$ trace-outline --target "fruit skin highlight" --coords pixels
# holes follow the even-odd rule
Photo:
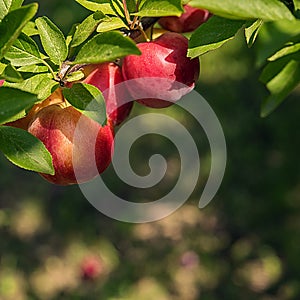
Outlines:
[[[66,185],[82,183],[92,179],[107,168],[110,163],[113,149],[113,127],[109,122],[106,126],[102,126],[91,119],[83,115],[73,107],[62,104],[53,104],[41,109],[35,116],[28,128],[28,131],[42,141],[52,156],[55,175],[43,174],[40,175],[53,184]],[[76,128],[76,143],[74,138]]]
[[[114,125],[119,125],[127,118],[131,111],[133,106],[133,101],[127,102],[130,97],[127,90],[122,82],[124,81],[122,73],[120,66],[114,63],[109,62],[96,65],[89,65],[83,68],[82,70],[86,77],[82,82],[90,84],[98,88],[103,94],[104,99],[105,99],[107,115]]]
[[[191,5],[184,5],[184,13],[180,16],[179,17],[175,16],[169,16],[160,18],[158,22],[164,29],[174,32],[180,33],[191,32],[198,28],[201,24],[205,23],[212,15],[210,12],[204,9],[195,8],[190,6]]]
[[[155,40],[148,42],[141,43],[137,45],[142,54],[140,56],[136,55],[131,55],[124,57],[122,69],[124,78],[127,82],[127,87],[133,98],[138,102],[144,105],[155,108],[161,108],[169,106],[178,100],[184,95],[190,92],[194,87],[199,75],[200,64],[198,58],[193,59],[187,58],[188,39],[180,34],[177,33],[167,32]]]

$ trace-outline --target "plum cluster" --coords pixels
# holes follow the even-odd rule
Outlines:
[[[191,59],[187,57],[188,39],[180,33],[193,30],[208,19],[210,15],[207,11],[192,8],[186,5],[185,10],[181,17],[165,17],[160,19],[159,24],[167,30],[154,40],[141,42],[136,45],[141,50],[141,55],[129,55],[117,62],[110,62],[94,65],[87,65],[81,68],[85,78],[80,81],[97,87],[102,93],[106,104],[107,123],[103,126],[87,117],[70,105],[63,96],[62,89],[71,87],[72,83],[68,83],[65,87],[60,87],[53,92],[51,96],[42,102],[33,106],[27,115],[23,118],[8,124],[28,131],[42,141],[52,156],[55,175],[41,174],[45,179],[54,184],[67,185],[89,181],[107,168],[111,161],[114,144],[114,129],[126,119],[132,109],[134,102],[154,108],[162,108],[171,105],[193,89],[198,78],[200,69],[199,58]],[[75,129],[77,138],[81,142],[74,143]]]

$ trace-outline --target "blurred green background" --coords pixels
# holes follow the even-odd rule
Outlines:
[[[201,61],[201,74],[197,89],[207,100],[218,116],[226,136],[228,151],[227,167],[223,183],[214,200],[202,210],[198,210],[197,203],[209,171],[209,147],[204,134],[192,118],[175,107],[163,110],[167,114],[177,118],[187,127],[199,145],[201,154],[202,176],[189,201],[172,215],[160,221],[146,224],[126,224],[111,219],[98,212],[83,196],[77,186],[63,187],[51,185],[36,174],[19,169],[0,156],[0,300],[75,299],[174,300],[195,300],[244,299],[277,300],[300,299],[300,169],[298,160],[300,151],[299,126],[299,88],[275,112],[265,119],[259,118],[260,102],[267,93],[258,80],[259,70],[255,69],[255,49],[247,49],[241,35],[214,53],[204,55]],[[129,188],[119,181],[110,167],[103,176],[115,192],[137,202],[158,197],[176,181],[176,172],[179,168],[178,152],[171,144],[156,136],[151,136],[136,143],[133,149],[135,168],[138,173],[145,174],[148,170],[147,162],[152,148],[165,154],[172,169],[162,184],[146,191]],[[60,1],[40,1],[39,15],[47,15],[67,33],[72,23],[81,21],[89,12],[71,0]],[[89,258],[99,261],[99,276],[93,280],[82,279],[82,263]],[[151,111],[136,104],[131,116]]]

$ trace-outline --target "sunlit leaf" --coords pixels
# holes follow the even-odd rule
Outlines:
[[[83,6],[84,7],[92,11],[101,11],[105,14],[110,14],[114,15],[115,13],[110,4],[110,0],[74,0]]]
[[[23,91],[29,92],[37,95],[37,96],[40,101],[45,99],[49,96],[50,96],[53,91],[58,84],[58,83],[54,81],[51,74],[49,73],[42,73],[33,76],[27,79],[20,83],[9,83],[5,82],[4,86],[7,86],[17,88]]]
[[[23,33],[22,33],[18,39],[17,39],[9,50],[5,55],[4,57],[11,62],[12,65],[17,66],[24,66],[36,64],[43,62],[41,58],[40,53],[38,47],[33,39]]]
[[[255,21],[250,21],[246,23],[245,34],[246,41],[249,48],[252,47],[255,42],[258,35],[260,29],[263,23],[263,21],[261,20],[257,20]]]
[[[101,23],[105,16],[103,13],[98,11],[87,17],[83,22],[78,25],[74,34],[70,45],[71,47],[75,47],[83,43],[96,29],[99,23]]]
[[[136,13],[136,15],[141,16],[153,17],[172,16],[180,16],[183,12],[183,8],[180,0],[144,0],[140,6],[138,13]]]
[[[64,96],[75,108],[88,117],[99,123],[100,125],[104,125],[106,122],[106,108],[104,100],[101,92],[97,88],[92,85],[80,83],[74,83],[70,89],[64,89],[63,92]]]
[[[281,49],[269,58],[268,57],[268,61],[274,61],[285,56],[296,53],[296,52],[300,52],[300,43],[295,43],[297,44],[293,44],[287,45]]]
[[[14,10],[8,13],[0,23],[0,59],[2,59],[5,54],[9,49],[16,39],[17,39],[24,27],[29,21],[36,13],[38,8],[37,4],[33,3]]]
[[[45,51],[50,58],[55,64],[60,65],[67,58],[68,50],[65,39],[63,34],[57,26],[50,20],[46,17],[39,17],[35,22],[38,29],[43,47]]]
[[[249,0],[245,1],[229,0],[191,0],[188,4],[195,7],[204,8],[210,11],[211,13],[228,18],[239,19],[261,19],[265,21],[290,20],[294,20],[295,18],[288,8],[281,2],[277,0]]]
[[[50,154],[41,141],[26,131],[21,129],[8,126],[0,126],[0,149],[9,160],[16,165],[22,168],[33,171],[50,174],[54,175],[54,170],[52,162],[52,158]]]
[[[106,17],[97,27],[97,32],[105,32],[118,29],[127,27],[127,26],[120,18],[116,17]]]
[[[135,43],[128,37],[124,37],[121,33],[117,32],[104,32],[106,33],[99,34],[94,37],[89,41],[83,45],[75,59],[72,63],[76,64],[81,63],[101,63],[109,61],[112,61],[130,54],[141,54]]]
[[[22,4],[24,0],[0,0],[0,20],[2,20],[3,19],[5,15],[7,15],[9,11],[19,8]]]

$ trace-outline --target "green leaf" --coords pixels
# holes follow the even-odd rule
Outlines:
[[[9,49],[14,42],[18,37],[24,27],[28,22],[36,13],[38,8],[37,4],[33,3],[14,10],[8,13],[0,23],[0,59],[2,59],[5,54]]]
[[[208,10],[212,13],[216,15],[222,16],[226,18],[239,19],[261,19],[265,21],[274,21],[286,19],[287,20],[294,20],[295,18],[286,6],[281,2],[277,0],[249,0],[245,1],[229,0],[191,0],[188,4],[195,7],[204,8]]]
[[[0,126],[0,149],[3,153],[11,162],[20,167],[25,169],[42,173],[50,174],[54,175],[54,170],[52,162],[52,158],[50,154],[41,141],[26,131],[21,129],[8,126]]]
[[[278,51],[283,48],[284,45],[292,40],[292,39],[297,38],[300,33],[300,20],[295,20],[293,21],[288,21],[268,22],[263,24],[260,30],[259,37],[256,44],[256,52],[257,60],[256,65],[260,66],[265,63],[266,59],[267,59],[273,55]]]
[[[65,38],[63,34],[57,26],[50,20],[46,17],[39,17],[35,22],[38,29],[43,47],[45,51],[50,58],[55,64],[60,65],[66,59],[68,54],[68,50]]]
[[[123,5],[122,0],[112,0],[110,1],[112,9],[114,10],[115,14],[116,15],[122,18],[125,18],[124,6]],[[127,4],[127,1],[126,2]]]
[[[118,29],[122,28],[126,28],[127,26],[120,18],[116,17],[107,17],[98,25],[97,30],[97,32],[101,33]]]
[[[139,16],[152,17],[173,16],[180,16],[183,12],[184,11],[180,0],[146,0],[141,3],[138,13],[135,14]]]
[[[21,6],[23,1],[24,0],[0,0],[0,20],[2,20],[8,13],[8,12]]]
[[[22,75],[11,65],[7,65],[3,71],[0,76],[0,78],[4,79],[10,82],[22,82],[23,80]]]
[[[38,97],[34,94],[19,90],[19,89],[2,86],[0,89],[0,124],[3,124],[9,121],[14,117],[38,101]]]
[[[1,20],[8,14],[11,4],[12,0],[0,0],[0,20]]]
[[[66,43],[68,47],[69,47],[69,46],[71,43],[74,35],[77,28],[77,26],[81,23],[74,23],[71,27],[70,31],[67,34],[66,39]],[[70,57],[70,53],[69,51],[69,55]]]
[[[32,93],[37,95],[38,100],[41,101],[45,99],[49,96],[50,96],[53,91],[58,84],[58,83],[54,81],[51,74],[49,73],[42,73],[33,76],[27,79],[20,83],[9,83],[5,82],[4,86],[7,86],[20,89],[20,90]]]
[[[31,21],[29,21],[25,26],[22,31],[24,33],[28,36],[38,35],[39,32],[38,31],[36,27],[35,22]]]
[[[261,20],[257,20],[255,21],[250,21],[246,23],[245,34],[247,44],[249,48],[252,47],[255,42],[258,35],[260,29],[263,23],[263,21]]]
[[[239,29],[244,25],[245,21],[232,20],[226,19],[221,17],[213,16],[205,23],[200,26],[192,35],[190,39],[189,44],[188,57],[194,58],[203,54],[209,51],[214,50],[220,47],[225,43],[233,38]]]
[[[40,63],[43,63],[43,59],[42,61],[40,54],[38,47],[33,39],[23,33],[21,33],[20,37],[17,39],[13,45],[5,55],[4,57],[11,62],[12,65],[17,66],[25,66],[32,65]]]
[[[130,13],[133,13],[137,11],[137,1],[135,0],[126,0],[127,8]]]
[[[288,57],[284,57],[274,62],[268,63],[263,70],[259,78],[259,79],[262,83],[266,84],[273,79],[276,75],[280,73],[285,66],[286,65],[292,60],[296,59],[295,55],[292,55]]]
[[[295,11],[295,7],[294,0],[280,0],[281,2],[285,4],[292,13]]]
[[[11,7],[10,6],[10,11],[18,8],[21,7],[24,1],[25,0],[12,0]]]
[[[83,45],[75,59],[72,63],[74,64],[83,63],[101,63],[109,61],[112,61],[130,54],[138,54],[139,56],[140,52],[135,43],[128,37],[124,37],[121,33],[117,32],[104,32],[106,33],[99,34],[94,37],[89,41]]]
[[[18,69],[19,72],[28,73],[47,73],[49,71],[47,66],[43,65],[32,65],[28,66],[23,66],[19,68]]]
[[[105,14],[110,14],[115,15],[115,13],[110,4],[110,0],[74,0],[77,2],[81,5],[89,10],[94,11],[101,11]]]
[[[270,92],[270,96],[263,101],[261,109],[261,116],[265,117],[278,107],[282,102],[300,82],[300,63],[299,59],[290,59],[290,57],[285,57],[274,62],[269,63],[263,71],[260,80],[266,84],[267,88]]]
[[[104,100],[101,92],[97,88],[92,85],[81,83],[74,83],[71,88],[67,88],[63,89],[63,94],[69,103],[86,116],[92,119],[102,125],[106,124],[106,108]]]
[[[78,25],[74,34],[72,41],[70,45],[71,47],[75,47],[81,44],[86,40],[87,40],[90,35],[95,31],[99,23],[101,23],[105,16],[102,12],[97,11],[91,15],[86,18],[82,23]]]
[[[0,74],[4,71],[7,65],[8,64],[1,63],[0,61]]]
[[[65,79],[66,79],[67,82],[71,82],[78,81],[84,78],[85,76],[83,72],[81,71],[77,71],[73,72],[67,75]]]
[[[269,58],[268,57],[268,61],[274,61],[278,59],[288,55],[293,54],[300,51],[300,43],[297,43],[293,44],[293,43],[291,44],[286,46],[281,49]]]

